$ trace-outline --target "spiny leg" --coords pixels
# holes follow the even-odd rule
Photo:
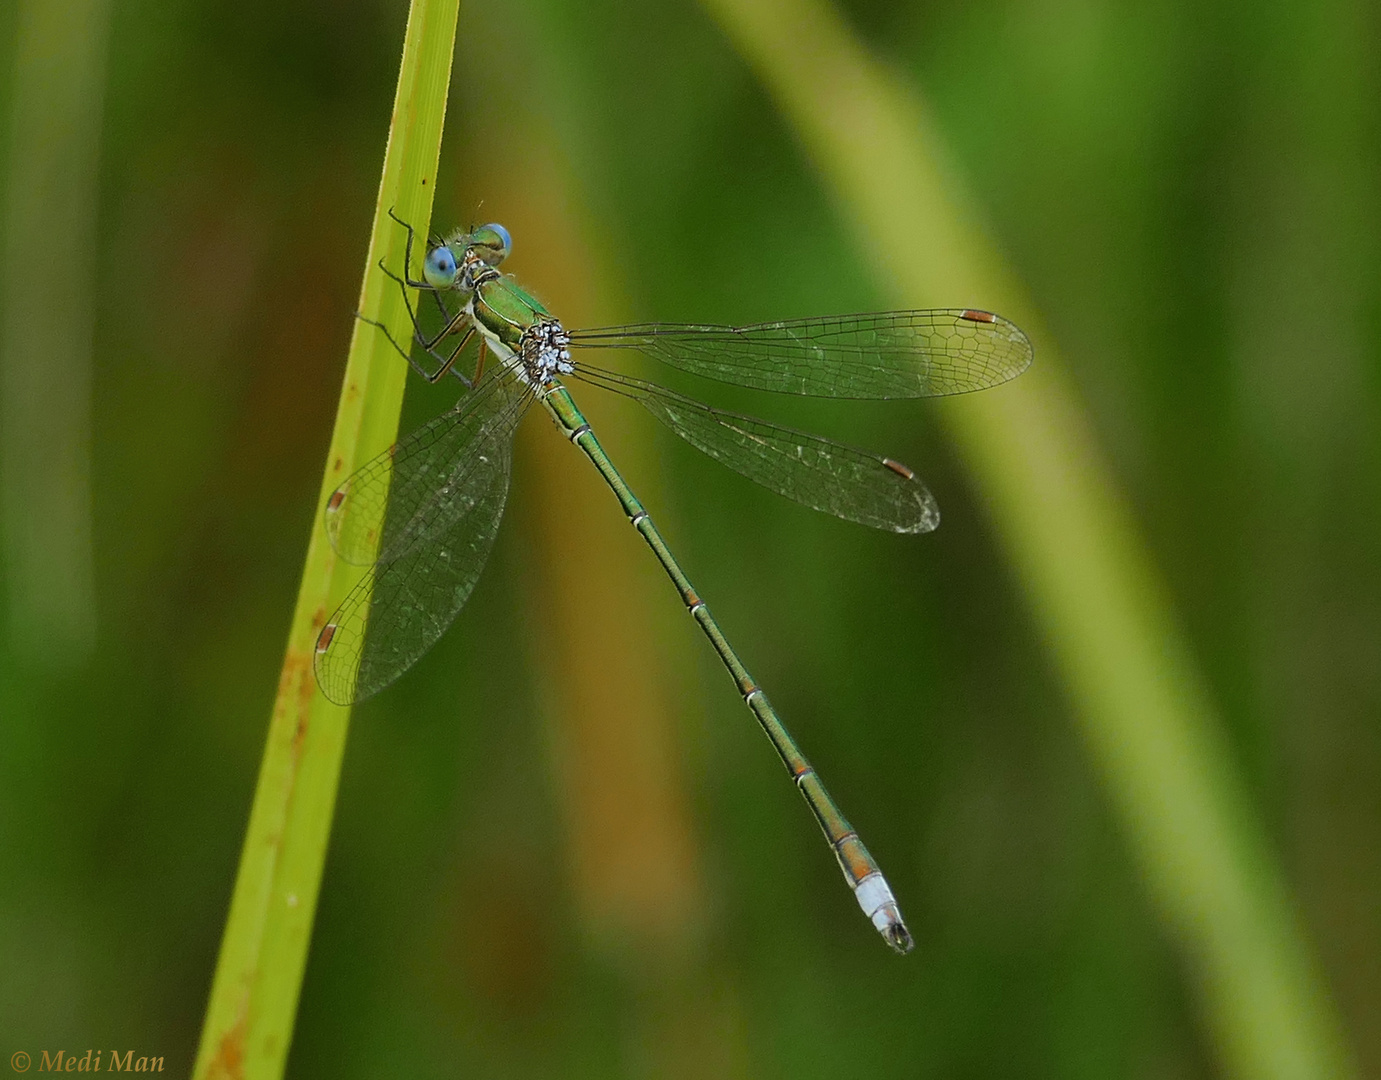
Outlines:
[[[427,381],[433,385],[449,372],[453,372],[468,388],[473,388],[474,384],[478,382],[479,372],[482,369],[485,345],[481,336],[479,348],[479,359],[476,374],[473,379],[468,379],[458,371],[454,371],[455,362],[475,332],[475,328],[472,324],[435,374],[427,377]]]
[[[424,282],[417,284],[395,274],[380,260],[379,266],[384,274],[399,285],[410,319],[414,326],[414,335],[416,342],[437,359],[441,359],[432,351],[439,342],[449,335],[457,331],[466,315],[463,309],[452,315],[440,297],[438,289]],[[444,324],[442,329],[430,339],[426,338],[421,329],[419,316],[412,306],[407,290],[409,286],[430,292],[434,298],[443,315]]]
[[[487,354],[487,343],[485,339],[481,337],[478,349],[478,356],[475,371],[473,376],[473,380],[475,384],[479,383],[483,373],[485,361]]]
[[[407,284],[415,288],[420,288],[432,289],[431,285],[424,280],[420,281],[415,281],[410,278],[411,252],[414,235],[414,230],[412,226],[397,216],[391,206],[388,210],[389,216],[397,223],[405,228],[407,232],[405,255],[404,277]]]
[[[410,364],[433,384],[452,368],[460,352],[468,341],[473,328],[468,329],[457,348],[444,358],[434,350],[446,336],[458,332],[466,316],[463,309],[452,315],[441,296],[441,290],[424,280],[415,280],[410,277],[411,255],[415,231],[411,225],[397,216],[391,206],[388,215],[406,230],[404,275],[400,276],[390,271],[381,258],[379,265],[384,274],[398,284],[410,319],[414,327],[414,340],[441,366],[434,376],[425,372],[408,357]],[[408,294],[409,287],[430,293],[442,316],[442,328],[430,339],[423,333],[418,312],[414,309]],[[468,389],[473,384],[457,371],[457,375]]]
[[[414,359],[410,351],[403,348],[394,338],[385,324],[356,312],[355,317],[361,321],[382,331],[389,343],[402,358],[420,375],[429,383],[435,384],[449,371],[457,377],[467,389],[473,389],[473,382],[459,371],[454,369],[454,364],[460,353],[468,342],[473,332],[473,326],[468,330],[456,348],[446,357],[439,356],[430,350],[427,352],[441,365],[437,373],[428,372],[419,362]]]
[[[431,295],[442,316],[443,323],[448,324],[454,322],[457,317],[450,312],[442,298],[440,290],[432,289]]]
[[[468,342],[474,330],[473,325],[467,328],[458,345],[445,357],[436,352],[436,346],[448,335],[458,333],[467,316],[464,309],[452,315],[434,287],[425,282],[412,282],[408,277],[394,274],[381,259],[378,266],[388,278],[398,284],[407,311],[414,328],[414,342],[438,363],[439,367],[435,373],[429,372],[414,360],[410,350],[404,350],[392,337],[388,330],[376,321],[360,316],[363,320],[384,330],[391,344],[421,376],[434,385],[451,370],[469,390],[474,383],[454,368],[455,361]],[[422,332],[417,312],[413,307],[408,292],[409,285],[420,288],[431,293],[443,315],[445,326],[429,340]]]

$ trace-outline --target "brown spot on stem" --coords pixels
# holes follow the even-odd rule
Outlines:
[[[244,1055],[245,1019],[242,1015],[233,1028],[225,1034],[218,1044],[216,1052],[208,1070],[208,1077],[217,1080],[224,1078],[231,1080],[241,1080],[244,1075]]]

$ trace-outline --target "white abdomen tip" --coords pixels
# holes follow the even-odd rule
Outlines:
[[[897,904],[889,886],[880,872],[875,872],[862,879],[854,889],[855,896],[862,910],[892,948],[900,954],[910,952],[914,942],[902,918]]]

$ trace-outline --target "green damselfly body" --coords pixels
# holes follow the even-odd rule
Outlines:
[[[691,374],[761,390],[835,398],[914,398],[963,393],[997,385],[1021,373],[1032,360],[1031,343],[1015,324],[983,310],[951,309],[824,317],[739,327],[653,323],[570,331],[498,267],[512,249],[507,230],[493,223],[428,245],[421,279],[411,278],[413,230],[408,228],[404,273],[384,269],[401,289],[415,328],[412,341],[392,345],[431,383],[451,373],[467,388],[459,403],[356,471],[327,499],[326,530],[339,557],[370,568],[321,630],[316,644],[315,672],[324,696],[341,705],[365,699],[393,682],[435,643],[465,604],[490,552],[506,502],[516,429],[530,406],[539,402],[565,436],[589,458],[669,577],[814,813],[863,912],[896,952],[909,952],[913,942],[890,886],[678,564],[651,518],[609,459],[563,380],[577,380],[633,399],[697,449],[773,491],[843,519],[902,534],[934,530],[940,517],[933,498],[911,470],[900,462],[763,420],[713,408],[673,390],[584,361],[590,350],[632,349]],[[456,363],[469,343],[477,340],[477,360],[468,375]],[[441,322],[433,334],[423,332],[422,305],[435,308]]]

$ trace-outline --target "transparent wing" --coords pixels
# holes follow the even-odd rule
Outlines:
[[[329,498],[325,513],[325,528],[334,549],[346,561],[360,566],[396,556],[429,533],[445,526],[463,507],[456,490],[447,483],[468,462],[467,447],[506,411],[514,408],[516,389],[502,378],[490,378],[460,400],[454,408],[418,429],[353,473]]]
[[[588,383],[633,398],[691,445],[750,479],[793,500],[842,519],[898,533],[923,533],[937,528],[940,513],[932,496],[909,468],[897,462],[820,437],[712,407],[666,389],[616,373],[582,365],[577,367],[577,376]]]
[[[509,486],[514,431],[532,398],[529,393],[492,419],[465,448],[465,460],[446,473],[445,513],[415,515],[415,520],[428,520],[431,524],[408,543],[389,550],[353,589],[323,629],[316,645],[315,671],[324,696],[341,705],[365,699],[392,683],[427,652],[453,621],[474,589],[497,534]]]
[[[707,325],[642,324],[572,332],[573,346],[633,349],[694,374],[757,389],[822,397],[887,399],[961,394],[993,386],[1019,375],[1031,362],[1033,351],[1030,341],[1014,323],[990,313],[966,308],[823,317],[739,327]]]

